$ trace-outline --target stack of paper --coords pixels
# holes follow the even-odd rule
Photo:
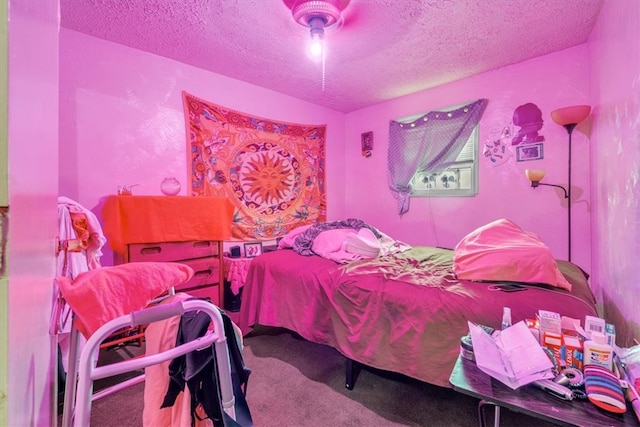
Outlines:
[[[552,372],[553,364],[538,342],[530,332],[524,321],[520,321],[508,328],[490,335],[478,325],[468,322],[476,364],[484,372],[513,389],[540,379],[546,379],[555,377]]]

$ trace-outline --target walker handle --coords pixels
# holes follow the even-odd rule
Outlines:
[[[163,304],[137,311],[131,313],[131,326],[134,327],[169,318],[175,316],[184,314],[184,309],[182,303],[179,301],[173,303]]]

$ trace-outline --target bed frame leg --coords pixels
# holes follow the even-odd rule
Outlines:
[[[353,390],[355,383],[362,368],[362,364],[347,357],[346,362],[346,389]]]

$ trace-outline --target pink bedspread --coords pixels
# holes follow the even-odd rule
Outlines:
[[[444,249],[417,247],[403,253],[359,262],[347,267],[317,256],[301,256],[290,250],[279,250],[261,255],[253,260],[244,286],[239,325],[246,335],[255,324],[286,328],[313,342],[332,346],[349,358],[375,368],[397,372],[439,386],[450,387],[448,379],[459,353],[460,338],[468,333],[467,321],[499,328],[504,306],[511,307],[513,322],[534,317],[538,309],[556,311],[563,315],[581,319],[586,315],[596,315],[595,300],[582,271],[572,264],[558,260],[560,269],[572,285],[572,291],[532,286],[523,291],[510,293],[492,290],[490,284],[456,280],[452,271],[453,251]]]

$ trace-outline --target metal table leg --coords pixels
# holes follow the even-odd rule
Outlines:
[[[484,400],[480,400],[478,407],[478,411],[479,423],[480,427],[486,427],[485,406],[489,405],[494,407],[494,427],[499,427],[500,423],[500,407],[494,403]]]

